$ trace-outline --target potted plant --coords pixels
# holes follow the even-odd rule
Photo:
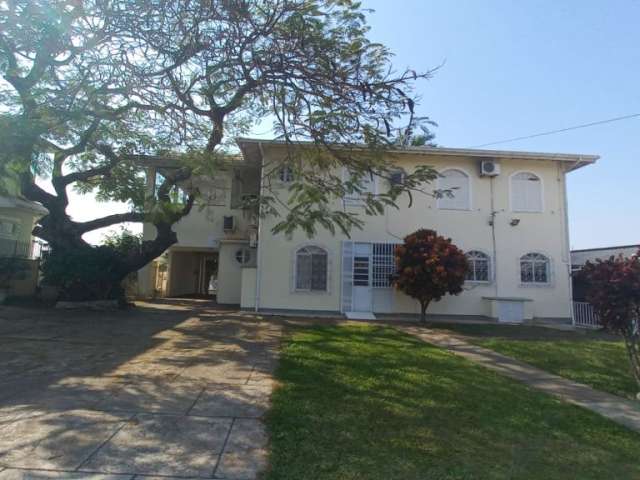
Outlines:
[[[29,267],[28,263],[25,259],[17,257],[0,257],[0,304],[4,303],[9,295],[14,281],[21,280],[26,278]]]

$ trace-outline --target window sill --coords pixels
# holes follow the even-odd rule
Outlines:
[[[290,293],[297,294],[320,295],[327,295],[331,293],[327,290],[305,290],[295,289]]]
[[[450,211],[470,212],[473,210],[470,208],[458,208],[440,207],[438,205],[437,210]]]
[[[524,283],[520,282],[519,287],[524,288],[553,288],[555,284],[551,283],[540,283],[534,282],[528,283]]]

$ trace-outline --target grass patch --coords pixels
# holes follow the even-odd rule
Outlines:
[[[275,391],[267,423],[271,438],[271,468],[267,475],[269,479],[387,480],[392,479],[563,479],[640,478],[640,463],[636,460],[640,446],[640,436],[585,410],[565,404],[435,347],[390,328],[359,326],[297,327],[285,343],[276,376],[283,385]]]
[[[463,335],[468,341],[533,365],[547,371],[616,395],[628,398],[634,398],[639,389],[633,378],[623,340],[618,337],[600,332],[585,332],[559,331],[547,328],[523,326],[493,325],[439,325],[437,326]]]

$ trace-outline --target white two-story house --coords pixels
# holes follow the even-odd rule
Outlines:
[[[419,303],[391,287],[389,279],[394,270],[394,248],[404,236],[420,228],[430,228],[451,239],[468,254],[471,269],[462,294],[448,297],[429,306],[429,314],[440,316],[482,317],[514,322],[532,319],[566,321],[571,319],[570,255],[567,215],[566,174],[596,161],[598,156],[586,155],[420,147],[389,151],[390,160],[401,170],[409,172],[419,165],[431,165],[441,176],[431,188],[452,191],[452,197],[415,196],[411,207],[400,198],[399,209],[390,208],[381,216],[366,216],[364,228],[352,230],[350,237],[321,230],[311,239],[299,231],[290,236],[271,233],[279,219],[271,216],[258,219],[254,212],[240,209],[244,195],[259,195],[266,182],[285,202],[293,175],[286,167],[276,168],[286,156],[286,147],[282,142],[253,139],[238,139],[242,155],[232,162],[222,179],[199,186],[204,195],[190,215],[174,226],[180,240],[160,259],[140,272],[141,294],[174,296],[209,293],[215,285],[218,304],[236,304],[242,308],[264,313],[335,314],[365,318],[419,314]],[[356,212],[364,210],[358,198],[337,199],[334,207]],[[390,187],[386,180],[369,180],[365,189],[374,194]],[[153,235],[152,227],[145,226],[145,236]],[[300,143],[296,148],[310,148]]]

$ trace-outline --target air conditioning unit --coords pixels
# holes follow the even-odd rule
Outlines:
[[[391,173],[389,180],[392,186],[393,185],[401,185],[404,183],[405,179],[405,172],[401,170],[396,170]]]
[[[480,176],[496,176],[500,174],[500,164],[494,160],[482,160],[480,166]]]
[[[232,233],[235,229],[235,220],[234,216],[224,216],[223,219],[223,231],[226,233]]]

